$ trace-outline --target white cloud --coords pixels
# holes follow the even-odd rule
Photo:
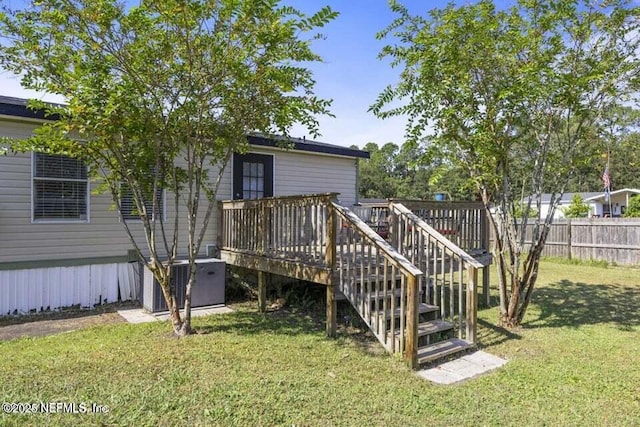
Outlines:
[[[0,74],[0,95],[19,98],[33,98],[55,103],[64,103],[64,99],[62,96],[30,90],[23,88],[20,83],[20,77],[6,71],[2,71]]]

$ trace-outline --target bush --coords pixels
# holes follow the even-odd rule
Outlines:
[[[586,217],[588,214],[590,209],[588,205],[584,203],[583,199],[580,194],[575,194],[572,199],[571,204],[562,210],[564,214],[567,218],[579,218]]]
[[[628,205],[624,214],[624,217],[640,217],[640,195],[632,196],[629,200],[629,205]]]

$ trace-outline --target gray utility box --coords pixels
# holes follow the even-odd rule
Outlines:
[[[225,304],[226,263],[220,259],[212,258],[196,259],[196,282],[192,289],[192,295],[191,299],[192,307],[196,307]],[[142,304],[145,309],[151,312],[167,311],[168,309],[160,286],[153,276],[150,270],[143,266]],[[184,304],[189,270],[188,260],[175,261],[172,274],[176,290],[176,295],[180,309],[184,308]]]

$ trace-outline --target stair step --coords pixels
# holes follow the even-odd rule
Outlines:
[[[454,326],[449,322],[438,320],[431,320],[433,321],[423,322],[418,325],[418,337],[424,336],[444,331],[451,330]],[[396,337],[400,337],[400,332],[398,329],[395,333]]]
[[[397,289],[393,290],[390,289],[386,291],[387,297],[391,297],[392,295],[397,297],[401,297],[402,295],[402,291],[401,289]],[[359,294],[355,294],[356,299],[360,301],[360,298],[367,298],[367,294],[363,294],[357,293]],[[377,297],[379,299],[383,299],[384,297],[384,291],[380,290]],[[371,300],[375,302],[376,296],[375,292],[371,292]],[[407,292],[405,289],[405,294],[406,296]]]
[[[420,303],[418,309],[418,313],[421,314],[432,312],[435,312],[439,310],[438,306],[431,305],[423,303]],[[402,308],[399,307],[395,308],[394,313],[395,317],[400,317],[401,309]],[[388,318],[389,318],[391,314],[391,310],[390,309],[386,311],[387,317]],[[383,312],[381,309],[378,313],[382,316]]]
[[[473,343],[459,338],[454,338],[447,340],[419,348],[417,354],[419,364],[424,364],[441,358],[455,353],[463,351],[473,346]]]

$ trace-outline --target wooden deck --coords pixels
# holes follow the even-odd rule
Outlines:
[[[411,367],[415,368],[426,359],[424,355],[445,354],[434,347],[439,341],[442,348],[463,349],[476,342],[477,292],[476,288],[478,269],[485,271],[490,260],[483,247],[475,248],[476,258],[459,247],[452,238],[482,247],[485,243],[483,232],[467,231],[468,227],[484,223],[477,210],[472,214],[446,214],[457,221],[459,235],[451,233],[446,237],[401,203],[390,202],[387,208],[388,228],[386,240],[360,216],[335,202],[336,194],[273,198],[248,201],[228,201],[221,204],[220,240],[221,256],[227,263],[257,271],[262,296],[266,274],[276,274],[322,284],[327,287],[327,335],[334,336],[336,326],[336,296],[339,291],[347,298],[383,345],[390,353],[401,352]],[[466,341],[467,346],[462,346],[453,339]]]

